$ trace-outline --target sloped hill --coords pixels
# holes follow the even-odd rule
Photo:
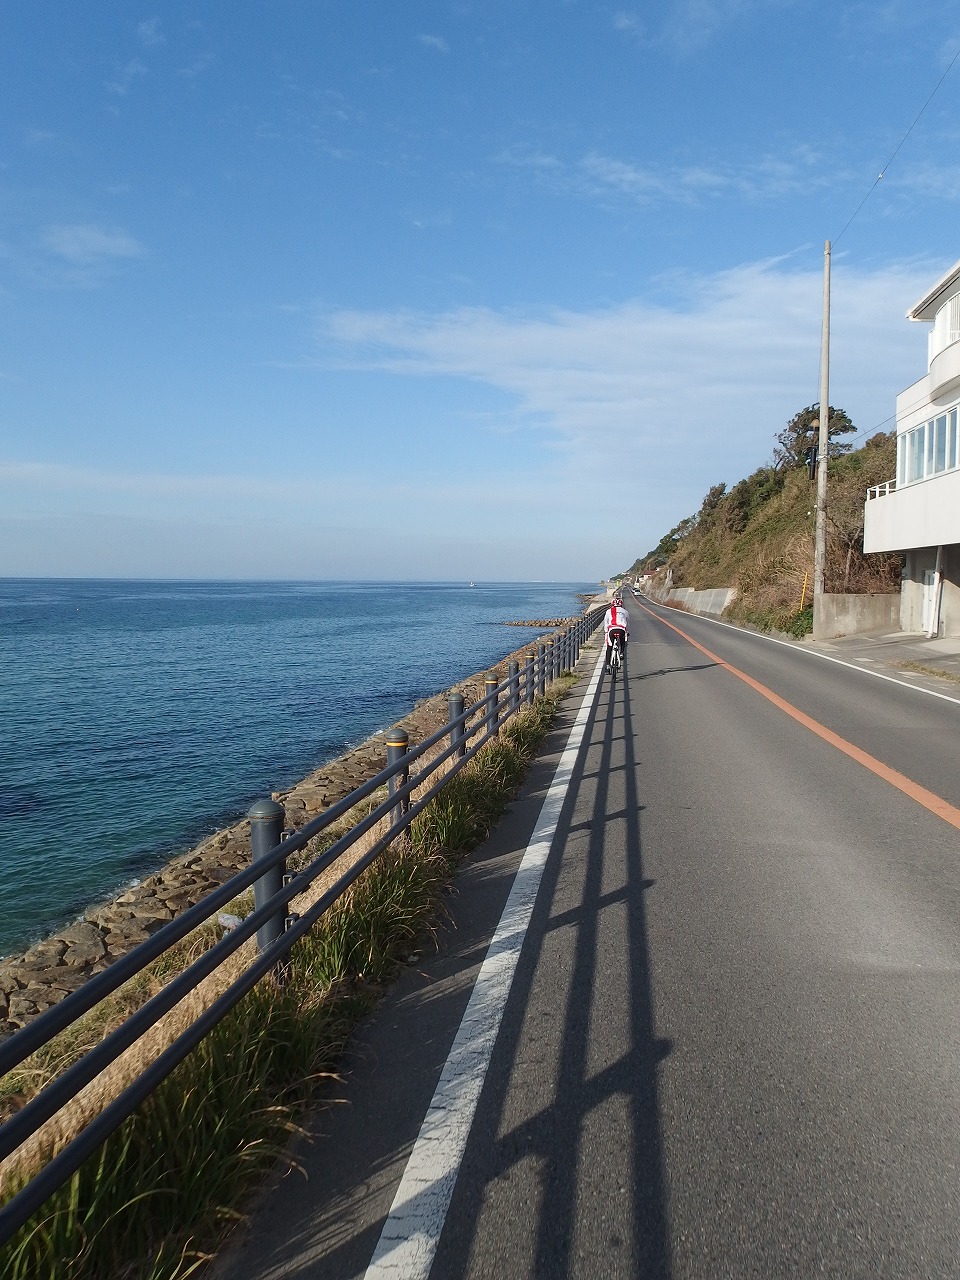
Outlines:
[[[655,572],[662,581],[670,570],[673,585],[702,589],[736,586],[739,596],[730,610],[731,616],[761,627],[803,634],[813,625],[809,607],[814,562],[815,486],[805,466],[764,466],[728,490],[723,484],[710,488],[696,514],[680,522],[653,550],[633,563],[627,574]],[[862,549],[864,501],[867,488],[893,478],[896,460],[895,433],[881,433],[868,440],[860,449],[830,459],[828,470],[826,591],[862,594],[890,593],[899,590],[902,559],[899,555],[865,556]]]

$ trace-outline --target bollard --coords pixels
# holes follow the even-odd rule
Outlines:
[[[393,729],[388,733],[386,742],[387,754],[387,765],[391,766],[401,761],[407,753],[409,742],[408,734],[403,729]],[[404,796],[391,810],[390,823],[391,828],[398,828],[409,809],[409,797]],[[398,789],[406,784],[409,778],[409,770],[405,768],[392,776],[388,782],[388,795],[393,797]]]
[[[251,861],[255,862],[270,855],[280,842],[285,815],[284,807],[272,800],[263,800],[254,804],[247,814],[251,828]],[[284,885],[285,865],[282,861],[268,869],[254,884],[254,905],[257,910],[281,891]],[[283,902],[259,929],[256,934],[258,950],[261,954],[284,932],[287,913],[287,904]]]
[[[488,727],[488,736],[497,736],[499,732],[499,696],[497,692],[498,683],[497,676],[488,674],[485,678],[485,700],[489,700],[486,716]]]
[[[519,681],[519,664],[516,660],[512,660],[509,664],[509,714],[515,714],[519,709],[520,704]]]
[[[524,681],[525,701],[527,706],[531,706],[534,701],[534,657],[529,653],[526,658],[524,672]]]
[[[466,735],[465,724],[458,718],[463,714],[465,703],[464,696],[460,694],[449,694],[448,699],[448,716],[451,726],[451,746],[455,748],[455,758],[462,759],[466,753]]]
[[[537,687],[538,695],[542,698],[545,693],[546,671],[546,653],[545,644],[538,644],[537,659]]]

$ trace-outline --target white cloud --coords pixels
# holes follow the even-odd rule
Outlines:
[[[614,14],[612,21],[615,30],[628,32],[637,35],[644,35],[644,25],[638,15],[624,11],[619,11]]]
[[[659,5],[649,6],[650,12],[645,22],[634,10],[619,10],[613,14],[612,25],[615,30],[636,38],[644,45],[684,58],[697,53],[728,28],[760,10],[785,8],[796,4],[799,0],[663,0]]]
[[[780,199],[809,193],[814,189],[837,184],[836,166],[827,166],[811,147],[799,144],[774,155],[765,155],[739,164],[729,161],[705,161],[684,165],[648,165],[592,151],[570,163],[527,144],[517,143],[494,155],[492,162],[528,171],[547,185],[600,203],[623,202],[644,206],[659,204],[697,205],[714,198],[733,195],[750,200]]]
[[[509,165],[521,169],[525,168],[541,172],[561,173],[567,168],[557,156],[546,153],[526,144],[515,144],[506,148],[493,157],[493,163]]]
[[[421,34],[418,38],[420,43],[426,47],[434,49],[442,53],[449,53],[450,50],[448,42],[443,37],[427,34]]]
[[[58,140],[59,136],[56,132],[35,127],[24,130],[24,141],[27,146],[42,146]]]
[[[120,70],[115,80],[108,82],[106,86],[110,92],[122,97],[127,95],[135,81],[148,73],[147,67],[137,58],[133,58]]]
[[[410,479],[390,474],[377,476],[364,461],[353,472],[303,469],[297,476],[263,474],[124,471],[101,467],[0,458],[0,493],[7,492],[6,506],[14,510],[86,510],[92,506],[102,512],[135,512],[146,515],[190,509],[219,516],[272,502],[298,521],[322,499],[323,511],[353,528],[368,521],[370,509],[402,505],[434,513],[450,504],[513,504],[522,495],[523,484],[507,480],[499,493],[492,498],[486,478],[446,478],[442,493],[438,492],[434,477]],[[365,498],[359,510],[354,496],[361,491]]]
[[[161,29],[161,21],[158,16],[138,23],[137,34],[144,47],[157,47],[166,43],[166,39]]]
[[[211,53],[198,55],[187,64],[177,70],[176,75],[182,78],[192,79],[202,74],[212,65],[215,60],[215,55]]]
[[[60,224],[49,227],[43,237],[44,246],[51,252],[74,266],[83,267],[99,266],[113,260],[141,256],[143,249],[139,242],[124,231],[93,224]]]
[[[515,421],[550,444],[557,470],[582,485],[601,485],[612,470],[630,477],[639,501],[652,503],[669,491],[681,505],[669,523],[696,506],[709,483],[737,480],[770,458],[775,433],[800,408],[818,399],[822,274],[819,254],[810,251],[811,266],[801,270],[794,261],[762,262],[703,277],[679,277],[658,284],[674,296],[669,304],[635,300],[601,310],[521,314],[476,308],[431,315],[400,312],[339,311],[323,318],[320,333],[322,348],[352,366],[412,376],[458,378],[482,382],[513,397]],[[871,429],[892,414],[895,394],[924,373],[924,336],[903,321],[905,310],[941,272],[944,264],[904,264],[871,271],[847,267],[841,257],[834,265],[832,402],[846,409],[860,429]]]

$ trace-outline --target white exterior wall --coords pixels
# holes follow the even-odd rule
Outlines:
[[[956,543],[960,543],[960,471],[952,471],[917,482],[884,496],[867,500],[865,508],[864,552],[900,551]]]
[[[910,320],[934,323],[928,347],[928,373],[897,397],[898,473],[893,491],[866,500],[864,520],[864,550],[868,552],[906,552],[901,594],[900,628],[913,632],[932,624],[941,635],[960,635],[960,418],[956,407],[960,404],[960,263],[956,264],[908,314]],[[934,591],[937,548],[941,548],[941,591],[939,617],[927,623]],[[931,425],[908,439],[907,435],[926,423]],[[931,434],[933,420],[937,420],[935,435]]]
[[[898,551],[960,543],[960,469],[942,472],[904,485],[902,468],[897,489],[883,496],[868,499],[865,505],[864,552]],[[904,446],[901,438],[913,429],[938,416],[957,403],[958,385],[955,374],[960,373],[960,340],[931,348],[931,366],[927,374],[897,396],[898,459]],[[937,311],[937,319],[950,314],[957,299],[956,293]]]

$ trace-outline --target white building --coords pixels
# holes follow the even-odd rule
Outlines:
[[[906,559],[901,596],[901,629],[931,635],[960,635],[960,392],[960,261],[907,312],[907,319],[933,324],[928,341],[928,374],[897,396],[897,478],[868,491],[865,510],[864,545],[865,552],[903,551]]]

